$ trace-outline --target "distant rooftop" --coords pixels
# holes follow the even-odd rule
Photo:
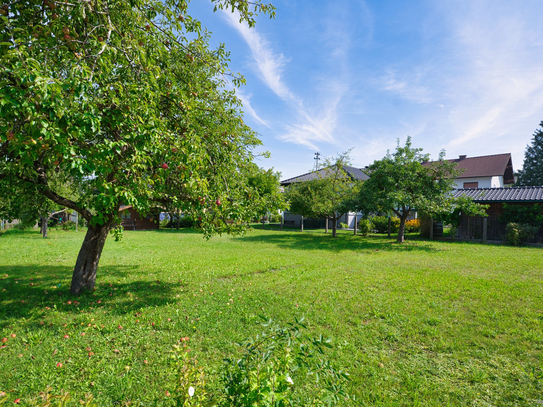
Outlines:
[[[454,197],[468,197],[472,198],[474,202],[480,203],[499,202],[543,202],[543,186],[530,186],[528,187],[491,188],[463,189],[458,189],[454,191]]]
[[[457,164],[457,169],[463,171],[456,179],[500,176],[504,176],[504,184],[510,184],[514,183],[514,177],[511,157],[511,153],[500,154],[474,157],[469,157],[466,155],[461,155],[456,159],[450,159],[446,161]],[[429,165],[430,163],[425,163],[425,165]]]
[[[323,177],[326,177],[326,173],[328,170],[328,168],[324,168],[317,171],[313,171],[296,177],[291,178],[281,181],[281,186],[287,186],[293,183],[309,181]],[[362,171],[364,170],[359,168],[348,166],[343,166],[343,168],[349,177],[354,180],[367,180],[369,177]]]

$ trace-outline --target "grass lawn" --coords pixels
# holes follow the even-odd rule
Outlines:
[[[50,385],[56,395],[63,389],[80,398],[90,392],[101,407],[132,401],[134,405],[168,405],[167,391],[171,381],[170,350],[180,337],[189,337],[192,350],[205,368],[212,387],[217,385],[217,373],[224,357],[237,354],[236,342],[262,331],[259,314],[284,324],[304,315],[312,334],[333,337],[330,360],[352,373],[351,392],[356,395],[358,406],[541,406],[543,402],[543,249],[474,244],[463,242],[428,242],[412,237],[402,246],[384,237],[364,238],[339,230],[337,240],[319,231],[306,232],[255,230],[243,237],[215,237],[207,241],[191,230],[139,232],[125,231],[123,242],[108,239],[101,260],[95,293],[75,298],[69,295],[70,274],[85,233],[50,230],[50,238],[44,239],[36,232],[10,231],[0,236],[0,338],[8,338],[0,350],[0,391],[7,392],[10,402],[19,397],[22,405]]]

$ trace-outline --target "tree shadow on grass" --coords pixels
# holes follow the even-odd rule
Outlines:
[[[322,231],[317,230],[303,233],[272,231],[255,235],[247,235],[236,239],[243,241],[258,244],[272,244],[282,248],[298,250],[325,250],[334,252],[341,251],[371,252],[382,251],[393,252],[416,251],[436,252],[442,250],[417,237],[409,236],[407,240],[403,243],[397,243],[395,237],[377,236],[364,237],[359,235],[355,236],[351,231],[349,234],[341,232],[337,234],[337,238],[333,238],[330,231],[327,235]]]
[[[54,311],[69,314],[82,313],[102,308],[110,314],[123,315],[129,313],[134,313],[144,308],[164,306],[190,294],[186,289],[188,284],[184,281],[168,282],[157,280],[143,279],[141,275],[135,276],[129,281],[121,281],[131,272],[135,273],[137,266],[107,266],[107,272],[103,269],[99,269],[95,291],[82,293],[79,297],[72,296],[69,291],[70,287],[72,269],[65,266],[54,266],[27,265],[23,266],[0,266],[0,329],[8,325],[10,321],[23,319],[30,320],[37,320],[47,313]]]

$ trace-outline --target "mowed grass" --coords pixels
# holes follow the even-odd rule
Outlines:
[[[8,339],[0,351],[0,391],[5,391],[11,400],[21,398],[23,404],[50,385],[57,395],[64,389],[78,398],[91,392],[100,406],[130,402],[134,405],[167,405],[173,378],[170,350],[179,338],[189,336],[192,351],[206,370],[211,390],[217,389],[221,359],[239,354],[235,343],[262,331],[261,315],[283,324],[304,316],[312,334],[333,337],[330,360],[352,373],[351,392],[357,396],[357,406],[540,406],[543,400],[543,249],[474,244],[463,242],[429,242],[412,237],[402,246],[384,237],[365,238],[341,232],[336,240],[321,232],[255,230],[242,237],[217,236],[207,241],[191,230],[165,231],[126,232],[121,243],[108,239],[101,259],[95,292],[76,298],[69,295],[70,274],[85,233],[52,231],[46,240],[36,232],[9,231],[0,237],[0,337]]]

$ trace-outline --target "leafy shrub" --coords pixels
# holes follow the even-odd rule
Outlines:
[[[417,219],[412,219],[414,220],[410,220],[406,221],[405,228],[405,232],[410,233],[415,233],[420,232],[421,228],[421,224],[419,220]]]
[[[371,220],[369,219],[360,219],[358,223],[358,233],[363,236],[368,236],[371,231],[374,227]]]
[[[539,229],[539,227],[527,224],[515,223],[511,222],[506,225],[506,232],[507,242],[511,245],[518,246],[529,241],[534,238],[536,234]]]
[[[340,228],[344,229],[348,229],[348,224],[341,222],[339,223],[340,227]]]
[[[190,228],[196,226],[196,221],[192,218],[188,216],[181,216],[179,219],[179,227],[182,228]],[[160,225],[169,228],[173,228],[171,227],[177,228],[178,224],[178,220],[177,216],[174,215],[173,219],[171,220],[166,220]]]
[[[280,223],[282,219],[282,215],[280,214],[274,214],[270,215],[270,222],[273,223]]]
[[[206,387],[207,383],[203,367],[198,366],[198,362],[196,356],[191,357],[189,354],[190,350],[188,346],[189,337],[183,337],[174,345],[171,357],[175,362],[175,381],[172,388],[171,399],[176,406],[191,407],[198,407],[206,405],[209,398]]]
[[[388,233],[388,217],[384,216],[374,216],[371,220],[373,224],[375,229],[379,233]],[[391,233],[395,233],[399,231],[400,219],[396,217],[391,217]]]
[[[75,222],[71,221],[66,221],[61,224],[63,230],[67,231],[70,230],[75,230]]]
[[[538,204],[530,205],[531,206],[508,204],[503,204],[503,213],[500,217],[500,221],[510,223],[525,224],[534,225],[541,225],[543,221],[542,207]]]
[[[324,348],[331,348],[330,341],[322,338],[311,338],[301,332],[306,328],[302,319],[283,328],[270,321],[264,325],[268,329],[263,333],[242,343],[243,352],[240,358],[226,360],[222,380],[226,393],[218,406],[224,407],[251,406],[272,406],[276,407],[299,406],[332,406],[350,398],[344,387],[349,379],[348,374],[334,368],[325,356]]]

